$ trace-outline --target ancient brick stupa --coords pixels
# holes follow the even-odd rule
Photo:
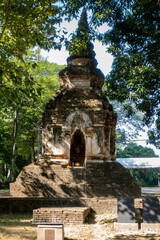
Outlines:
[[[67,67],[59,73],[60,89],[47,105],[42,118],[43,125],[42,130],[42,153],[39,161],[31,164],[22,170],[15,183],[11,183],[10,192],[12,196],[61,197],[98,197],[137,196],[141,195],[139,186],[135,184],[127,169],[121,166],[115,159],[115,128],[117,116],[114,112],[112,106],[108,101],[102,91],[102,87],[104,83],[104,76],[102,72],[96,68],[97,63],[91,42],[90,43],[89,29],[85,10],[83,10],[77,31],[69,48],[72,55],[67,60]]]

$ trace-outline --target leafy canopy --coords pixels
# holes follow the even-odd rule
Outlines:
[[[129,169],[129,170],[135,181],[135,182],[143,187],[149,187],[147,186],[153,187],[157,186],[158,182],[158,175],[160,174],[160,170],[157,168],[150,168],[140,169],[136,168],[138,169]],[[121,150],[117,152],[117,157],[122,158],[134,158],[138,157],[142,158],[151,157],[157,157],[153,149],[146,147],[144,147],[133,142],[131,142],[126,146],[124,150]]]
[[[160,49],[160,33],[159,28],[160,6],[159,1],[155,0],[150,1],[148,0],[139,1],[135,0],[131,1],[127,0],[109,1],[97,0],[81,1],[67,0],[69,1],[64,1],[66,10],[66,14],[68,14],[69,18],[73,15],[76,15],[80,8],[84,6],[90,10],[91,18],[91,24],[95,27],[100,26],[107,22],[110,28],[103,35],[95,31],[95,35],[97,35],[98,39],[108,46],[108,50],[114,57],[113,65],[110,74],[106,77],[105,90],[106,95],[112,100],[116,100],[123,102],[127,99],[132,100],[136,105],[137,109],[145,113],[144,120],[145,124],[150,125],[155,124],[156,126],[150,135],[151,141],[158,145],[159,128],[160,98]]]
[[[128,158],[133,157],[138,158],[145,157],[143,158],[148,157],[157,157],[157,156],[154,151],[153,149],[146,147],[140,146],[142,145],[136,145],[138,144],[132,142],[130,143],[126,146],[124,150],[119,150],[121,151],[117,152],[117,157],[120,158]]]
[[[15,111],[17,112],[17,120],[15,142],[14,164],[15,178],[24,165],[28,165],[32,161],[36,161],[37,151],[37,141],[38,133],[34,131],[34,128],[37,128],[39,120],[40,120],[46,104],[52,97],[59,88],[58,77],[57,75],[60,70],[64,69],[65,66],[60,66],[56,64],[48,62],[40,56],[39,50],[34,51],[29,51],[25,59],[27,65],[28,69],[27,70],[29,74],[33,77],[34,81],[34,91],[36,92],[40,90],[40,94],[35,97],[25,94],[21,95],[21,91],[17,91],[17,98],[20,100],[16,102],[8,100],[4,101],[0,98],[0,106],[1,104],[0,113],[0,177],[3,176],[4,182],[7,177],[7,171],[10,167],[11,160],[13,157],[12,147],[14,119]],[[36,65],[33,69],[32,64],[27,64],[32,62]],[[25,92],[29,90],[25,87]],[[1,172],[2,167],[3,171]]]
[[[56,5],[57,1],[49,0],[44,1],[42,0],[2,0],[0,6],[0,98],[4,96],[12,101],[17,101],[16,92],[19,91],[23,94],[25,91],[25,87],[30,87],[30,94],[34,93],[34,88],[32,86],[34,83],[33,78],[29,74],[27,65],[25,59],[28,49],[37,46],[48,50],[54,47],[59,48],[60,46],[61,37],[59,33],[60,30],[58,24],[62,21],[62,16],[60,16],[61,6]]]

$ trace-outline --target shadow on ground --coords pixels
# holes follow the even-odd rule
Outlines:
[[[64,238],[64,240],[75,240],[77,239],[69,238]]]
[[[96,223],[95,218],[95,214],[96,213],[92,212],[91,213],[90,212],[85,220],[84,224],[95,224]]]
[[[152,234],[147,234],[147,236],[139,235],[119,235],[112,237],[114,238],[109,238],[109,240],[159,240],[160,238],[160,236],[159,236]]]
[[[148,234],[147,236],[139,235],[133,235],[131,236],[127,235],[123,236],[125,235],[119,235],[115,236],[112,238],[106,238],[103,240],[160,240],[160,236],[159,236],[152,234]],[[64,238],[64,240],[75,240],[77,239],[69,238]]]
[[[36,227],[32,225],[31,221],[32,215],[26,214],[25,216],[21,214],[17,215],[19,214],[0,214],[0,239],[6,240],[11,239],[16,240],[18,239],[23,240],[36,240],[37,236],[37,232]]]
[[[24,214],[26,215],[22,214],[0,214],[0,226],[3,227],[7,226],[8,227],[31,227],[33,226],[31,222],[32,216],[32,214]]]
[[[25,228],[22,230],[14,228],[10,228],[8,230],[8,228],[6,229],[0,228],[0,239],[5,239],[3,240],[12,239],[16,239],[31,240],[35,240],[37,239],[37,235],[36,232],[34,233],[29,230]]]

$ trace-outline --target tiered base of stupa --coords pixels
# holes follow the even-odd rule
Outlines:
[[[67,164],[64,160],[60,162],[52,161],[41,160],[41,161],[33,163],[23,168],[23,169],[17,178],[15,182],[10,184],[10,192],[11,196],[18,197],[42,197],[49,198],[47,197],[56,198],[85,197],[89,198],[96,197],[117,197],[121,196],[126,197],[139,197],[141,194],[140,186],[135,183],[128,170],[126,169],[120,164],[114,161],[94,161],[87,163],[85,167],[79,167],[67,168]]]

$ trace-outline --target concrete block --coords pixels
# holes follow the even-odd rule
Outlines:
[[[118,223],[135,223],[135,214],[134,203],[134,199],[132,198],[118,198]]]
[[[159,198],[157,197],[143,197],[143,223],[160,223],[160,207]]]
[[[160,231],[160,223],[141,223],[141,230],[156,230]]]
[[[114,225],[114,230],[118,232],[124,232],[127,231],[125,232],[130,231],[138,231],[139,227],[138,229],[138,223],[119,223],[115,222]]]
[[[64,240],[64,229],[63,224],[47,224],[46,223],[38,225],[37,238],[37,240]]]

